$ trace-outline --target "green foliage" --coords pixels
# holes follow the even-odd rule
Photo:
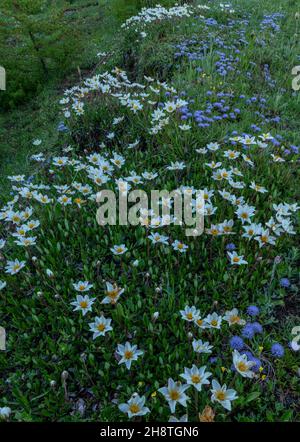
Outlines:
[[[1,64],[7,69],[7,91],[1,95],[0,109],[7,109],[22,103],[33,95],[39,93],[50,78],[55,77],[62,79],[65,74],[76,67],[81,56],[84,46],[82,38],[82,30],[78,29],[76,21],[69,19],[65,11],[69,2],[53,2],[26,0],[20,1],[7,1],[3,3],[0,15],[0,24],[1,28],[0,41]]]

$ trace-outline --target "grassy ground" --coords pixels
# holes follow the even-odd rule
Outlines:
[[[11,235],[17,227],[8,220],[1,225],[1,236],[5,239],[0,280],[8,283],[1,293],[4,302],[0,321],[7,331],[7,351],[0,354],[0,362],[4,376],[0,383],[1,405],[11,406],[13,420],[45,420],[72,421],[83,420],[120,421],[128,418],[117,408],[135,392],[144,397],[151,412],[144,419],[166,421],[172,413],[178,418],[186,412],[190,421],[197,421],[205,406],[211,406],[217,421],[299,421],[299,362],[297,353],[290,348],[291,330],[299,324],[299,277],[297,267],[299,256],[295,235],[282,232],[271,233],[276,242],[259,247],[258,240],[243,238],[244,229],[235,209],[219,192],[225,189],[256,209],[253,222],[265,226],[272,215],[278,220],[273,204],[293,203],[297,200],[299,134],[300,94],[292,90],[292,68],[299,61],[299,40],[296,1],[251,1],[232,1],[233,13],[221,10],[218,2],[209,2],[210,10],[203,9],[189,17],[148,24],[144,30],[135,25],[118,33],[114,54],[96,72],[110,71],[115,65],[126,70],[130,81],[146,84],[144,97],[136,85],[125,89],[118,72],[112,71],[122,95],[131,91],[143,106],[141,111],[133,112],[129,105],[120,104],[114,93],[89,93],[83,98],[84,114],[64,120],[69,128],[68,134],[57,134],[58,97],[63,86],[49,86],[38,100],[8,116],[3,116],[2,138],[13,150],[2,167],[1,175],[36,172],[36,164],[26,160],[33,151],[32,139],[41,137],[44,151],[69,157],[66,166],[61,168],[51,156],[31,182],[25,183],[34,193],[14,204],[14,213],[30,205],[41,224],[32,236],[38,236],[37,244],[24,250],[15,244]],[[206,233],[195,239],[185,237],[183,229],[175,226],[153,231],[169,236],[165,244],[152,244],[148,237],[153,230],[144,227],[98,226],[95,219],[96,205],[81,192],[76,183],[89,184],[93,195],[101,188],[87,171],[93,160],[88,156],[94,153],[102,155],[101,162],[112,160],[116,152],[124,157],[125,164],[101,175],[109,179],[107,186],[114,190],[117,178],[128,179],[133,187],[132,176],[152,171],[158,174],[153,181],[142,180],[140,186],[149,193],[151,188],[172,190],[182,185],[215,190],[210,202],[216,212],[204,220],[206,229],[230,219],[234,221],[233,235]],[[171,378],[178,381],[185,368],[204,365],[221,384],[225,383],[238,393],[230,412],[211,399],[210,387],[204,386],[199,394],[192,386],[186,392],[190,399],[186,408],[178,404],[174,413],[159,390]],[[248,323],[258,322],[254,336],[240,325],[229,326],[223,318],[221,330],[212,328],[200,329],[194,322],[183,321],[180,311],[194,304],[203,317],[214,312],[223,317],[226,311],[236,308]],[[255,377],[249,380],[232,368],[232,336],[244,337],[242,352],[255,364]],[[70,305],[77,295],[73,284],[81,280],[93,283],[89,295],[96,298],[91,311],[84,316]],[[152,111],[163,108],[168,100],[175,102],[177,96],[189,102],[185,107],[169,114],[169,122],[154,134],[148,131],[154,124]],[[135,344],[144,352],[129,370],[118,364],[117,345],[127,341]],[[211,161],[222,162],[222,168],[236,167],[243,174],[234,176],[234,182],[243,182],[242,188],[235,188],[229,181],[212,179]],[[89,324],[102,315],[112,319],[113,330],[93,340]],[[101,304],[107,293],[105,282],[114,283],[125,290],[116,304]],[[272,135],[263,148],[231,140],[232,136],[249,134],[259,141],[267,132]],[[26,261],[24,269],[12,276],[5,273],[6,261],[15,258]],[[191,342],[200,338],[214,346],[211,354],[196,354]],[[246,259],[246,265],[230,265],[227,252],[233,244],[237,253]],[[38,190],[53,200],[50,204],[41,205],[34,191],[41,182],[50,187]],[[110,248],[123,243],[129,249],[123,256],[114,256]],[[185,254],[174,250],[172,243],[176,239],[189,246]],[[210,142],[220,143],[221,148],[214,153],[201,151]],[[64,206],[61,199],[62,191],[53,185],[70,185],[64,191],[71,204]],[[167,166],[176,161],[184,161],[184,170],[168,170]],[[248,307],[254,304],[261,310],[257,318],[250,317]],[[234,162],[223,155],[230,148],[239,155]],[[110,48],[115,28],[111,26],[105,49]],[[251,188],[253,182],[267,189],[267,194]],[[293,212],[289,217],[296,229],[298,215]],[[161,80],[147,85],[145,75]],[[21,184],[15,183],[14,194],[20,193]],[[134,149],[127,147],[136,140],[140,142]],[[274,347],[276,342],[283,346],[284,353]],[[124,118],[116,126],[112,119],[118,117]],[[74,202],[75,196],[84,199],[79,205]],[[72,151],[61,151],[71,145]]]

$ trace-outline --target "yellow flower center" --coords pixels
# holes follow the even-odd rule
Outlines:
[[[201,379],[202,378],[198,375],[193,375],[192,374],[191,379],[194,384],[196,384],[200,383]]]
[[[193,319],[193,315],[190,311],[190,313],[187,313],[186,317],[188,318],[186,319],[192,320]]]
[[[80,204],[84,202],[81,198],[75,198],[74,201],[76,204]]]
[[[225,397],[225,393],[221,390],[217,391],[215,395],[218,400],[223,401],[224,401],[226,396]]]
[[[201,319],[199,319],[196,321],[198,326],[201,326],[203,324],[203,320]]]
[[[107,291],[107,296],[113,301],[117,298],[119,291],[117,287],[116,289],[109,291]]]
[[[233,323],[238,323],[240,321],[240,317],[236,315],[232,316],[231,315],[230,322]]]
[[[178,391],[176,390],[170,390],[169,395],[171,399],[172,400],[177,401],[179,399],[180,395]]]
[[[83,308],[87,308],[88,304],[87,301],[81,301],[80,303],[80,307]]]
[[[218,325],[218,321],[216,320],[212,320],[211,323],[211,325],[215,327],[216,326]]]
[[[233,258],[233,262],[238,263],[240,260],[240,258],[236,256]]]
[[[247,367],[245,363],[241,361],[241,363],[240,361],[237,365],[238,370],[239,368],[239,371],[244,372],[247,370]]]
[[[130,405],[129,409],[132,414],[135,414],[139,412],[140,411],[140,407],[136,404],[131,404],[133,405]]]
[[[124,355],[125,359],[129,359],[128,360],[132,358],[133,356],[133,352],[131,351],[125,351]]]
[[[103,332],[105,329],[105,325],[102,323],[101,323],[97,325],[97,329],[101,332]]]

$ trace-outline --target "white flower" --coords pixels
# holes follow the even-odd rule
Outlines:
[[[35,146],[39,146],[42,142],[43,141],[39,139],[35,139],[32,144]]]
[[[94,332],[93,333],[93,339],[95,339],[100,336],[105,336],[105,333],[112,330],[111,323],[111,318],[106,318],[102,315],[101,317],[95,317],[95,322],[89,324],[90,328],[90,331]]]
[[[96,298],[89,298],[89,296],[87,295],[83,296],[81,295],[77,295],[76,297],[76,301],[71,302],[71,306],[72,305],[75,307],[73,311],[82,311],[83,316],[85,316],[86,313],[90,311],[92,311],[92,306]]]
[[[11,413],[11,408],[6,406],[4,407],[0,407],[0,418],[4,419],[8,419]]]
[[[237,265],[248,264],[248,263],[245,259],[244,261],[244,256],[242,255],[239,256],[236,251],[233,252],[227,252],[230,259],[230,263],[233,265]]]
[[[220,147],[221,146],[217,143],[209,143],[206,147],[208,150],[213,151],[217,151]]]
[[[198,327],[202,329],[207,328],[207,326],[205,322],[201,317],[200,311],[198,311],[199,313],[198,317],[195,318],[194,322]]]
[[[114,255],[121,255],[125,253],[128,250],[127,247],[123,244],[119,245],[114,245],[114,247],[110,249]]]
[[[250,239],[255,235],[260,235],[261,231],[261,226],[262,225],[253,223],[245,226],[243,226],[243,228],[245,231],[242,236],[243,237]]]
[[[251,145],[255,145],[256,143],[255,137],[253,137],[246,135],[245,137],[240,140],[242,144],[249,146]]]
[[[5,281],[1,281],[0,279],[0,290],[4,289],[6,287],[7,283]]]
[[[188,248],[188,246],[178,240],[175,240],[172,244],[173,249],[180,252],[181,253],[185,253]]]
[[[178,161],[174,162],[171,162],[171,165],[169,166],[167,166],[167,170],[183,170],[186,166],[183,162],[179,162]]]
[[[192,344],[193,346],[194,351],[197,353],[201,353],[210,354],[213,347],[213,346],[208,343],[210,342],[204,342],[200,339],[201,340],[193,340]]]
[[[254,365],[255,367],[255,362],[251,361],[248,361],[247,357],[248,356],[244,354],[240,354],[237,350],[234,350],[232,354],[233,356],[233,363],[235,368],[239,374],[243,377],[249,378],[253,378],[254,376],[254,372],[250,370]]]
[[[68,157],[54,157],[53,160],[53,165],[60,167],[62,167],[68,164]]]
[[[111,283],[107,282],[106,283],[106,294],[105,298],[100,302],[103,304],[115,304],[118,300],[121,295],[124,291],[124,289],[119,288],[116,284],[112,285]]]
[[[276,241],[276,239],[274,236],[270,235],[270,233],[269,229],[262,229],[260,233],[260,236],[256,236],[254,239],[258,241],[259,243],[260,248],[267,244],[275,245]]]
[[[176,103],[169,101],[170,102],[166,102],[164,108],[168,113],[170,113],[174,112],[177,108]]]
[[[46,269],[46,273],[49,278],[53,278],[54,277],[54,273],[49,269]]]
[[[183,319],[189,322],[192,322],[197,321],[200,315],[200,310],[196,309],[196,307],[195,306],[189,307],[190,306],[185,306],[184,310],[180,310],[181,315]]]
[[[207,316],[204,320],[205,324],[207,328],[211,328],[220,329],[221,327],[222,320],[222,316],[219,316],[215,311],[214,313],[207,315]]]
[[[119,362],[119,364],[125,363],[127,369],[130,369],[132,361],[136,361],[140,355],[143,355],[143,351],[137,349],[137,345],[131,345],[128,341],[124,344],[126,345],[118,344],[116,353],[121,356],[121,358]]]
[[[199,391],[201,391],[202,387],[202,385],[207,385],[210,383],[208,379],[212,374],[212,373],[204,371],[206,370],[206,366],[201,367],[199,368],[198,369],[196,365],[193,365],[191,369],[185,368],[184,369],[184,373],[180,375],[180,376],[186,380],[187,384],[192,385]]]
[[[257,192],[262,193],[266,193],[268,192],[266,188],[262,186],[258,185],[253,181],[252,181],[250,186],[249,187]]]
[[[58,202],[64,206],[69,205],[73,204],[72,203],[72,199],[66,195],[64,195],[60,196],[57,200]]]
[[[80,281],[76,283],[73,283],[73,286],[76,291],[83,292],[87,291],[94,286],[87,281]]]
[[[212,394],[211,398],[212,402],[217,402],[221,404],[224,408],[230,411],[231,411],[231,401],[232,401],[238,398],[238,397],[235,390],[231,389],[227,389],[227,387],[225,383],[222,387],[216,379],[212,380],[212,386],[213,388],[211,390]]]
[[[239,219],[241,219],[241,220],[244,225],[244,222],[250,222],[252,216],[254,216],[255,212],[255,207],[247,205],[240,205],[235,213],[236,213]]]
[[[177,126],[183,131],[187,131],[191,129],[191,126],[186,124],[181,125]]]
[[[228,322],[228,323],[230,326],[236,324],[241,325],[245,325],[246,321],[240,318],[238,312],[239,311],[235,308],[230,311],[226,311],[224,316],[223,319]]]
[[[13,275],[17,273],[25,266],[26,262],[24,261],[20,261],[17,259],[13,261],[7,261],[7,264],[5,268],[6,269],[6,273]]]
[[[240,156],[240,152],[232,150],[227,150],[226,152],[225,150],[223,156],[228,159],[233,160],[239,157]]]
[[[119,404],[119,408],[123,413],[127,413],[129,418],[131,418],[135,416],[142,416],[150,412],[149,408],[148,408],[144,406],[145,402],[145,396],[140,397],[138,394],[134,394],[129,400],[127,403]]]
[[[33,220],[29,221],[26,225],[25,223],[24,227],[25,225],[28,230],[32,230],[36,228],[40,225],[40,222],[37,220]]]
[[[174,422],[172,423],[179,422],[188,422],[188,418],[187,414],[185,414],[180,417],[181,418],[177,418],[174,416],[170,416],[169,420],[167,421],[170,422]]]
[[[19,240],[14,241],[17,245],[27,247],[31,246],[36,244],[36,237],[24,237],[22,236],[17,239]]]
[[[2,239],[0,239],[0,249],[3,249],[6,243],[6,241]]]
[[[158,389],[159,392],[164,395],[165,399],[168,401],[171,412],[172,413],[174,413],[176,408],[176,404],[179,403],[185,407],[187,407],[187,400],[189,399],[185,392],[190,386],[186,384],[181,384],[181,382],[175,382],[172,378],[168,378],[168,385],[169,386]]]
[[[148,237],[152,242],[154,244],[161,243],[167,245],[168,245],[168,241],[169,237],[161,235],[157,232],[153,233],[151,233]]]

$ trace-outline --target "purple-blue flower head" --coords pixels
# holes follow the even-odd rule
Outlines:
[[[254,332],[257,333],[261,334],[263,332],[263,328],[260,323],[256,322],[253,322],[252,325]]]
[[[257,372],[259,371],[260,367],[262,367],[262,363],[261,363],[260,359],[257,358],[253,356],[252,357],[248,359],[251,360],[251,361],[256,363],[255,364],[252,368],[251,367],[252,371]]]
[[[253,317],[258,315],[260,311],[258,307],[253,305],[250,305],[247,309],[247,311],[248,315],[253,316]]]
[[[271,348],[271,352],[272,356],[276,357],[277,358],[282,358],[284,355],[284,348],[281,344],[277,343],[274,343]]]
[[[280,286],[284,288],[286,288],[290,287],[290,282],[288,278],[281,278],[280,281]]]
[[[255,332],[253,327],[251,323],[248,323],[243,327],[242,332],[242,336],[245,338],[252,339],[254,336]]]
[[[244,346],[244,342],[243,339],[238,336],[234,336],[230,339],[229,343],[231,348],[238,351],[242,350]]]
[[[226,250],[231,251],[235,250],[236,248],[235,244],[234,243],[230,243],[226,245]]]

